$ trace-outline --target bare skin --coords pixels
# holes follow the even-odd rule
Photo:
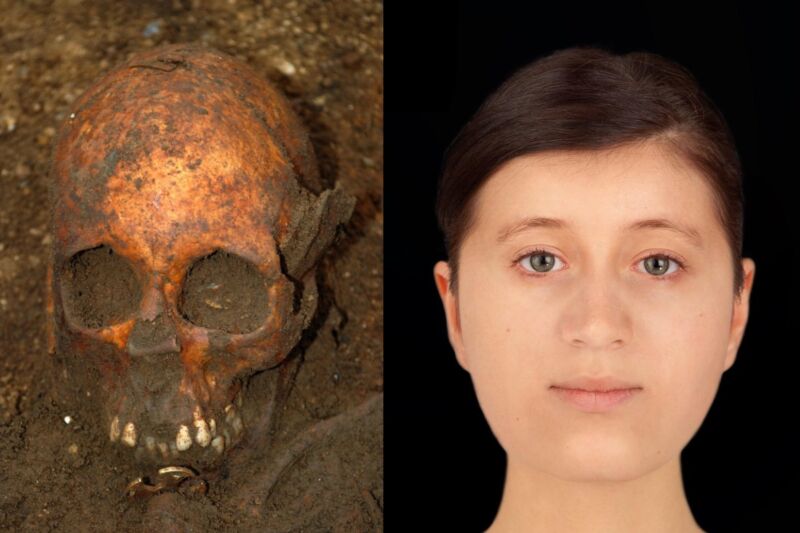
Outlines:
[[[478,400],[492,430],[509,458],[503,501],[490,531],[700,531],[685,497],[680,467],[680,453],[701,425],[716,394],[722,374],[733,364],[746,326],[755,265],[750,258],[743,259],[744,289],[735,295],[731,251],[715,209],[712,191],[703,175],[661,143],[650,141],[601,152],[549,152],[516,158],[499,169],[477,193],[474,217],[461,246],[457,288],[450,287],[451,270],[446,262],[438,262],[433,272],[447,318],[449,337],[460,365],[471,374]],[[594,398],[610,395],[589,392],[579,401],[562,394],[566,390],[595,390],[625,390],[631,393],[620,402],[606,405],[592,403]],[[613,386],[585,385],[586,381],[605,380]]]

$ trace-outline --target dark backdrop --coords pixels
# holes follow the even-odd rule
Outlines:
[[[761,6],[730,6],[723,11],[701,12],[694,6],[661,1],[612,6],[566,2],[559,8],[537,2],[535,8],[495,1],[478,3],[387,3],[385,10],[385,176],[386,442],[386,522],[388,530],[428,530],[479,531],[489,526],[500,501],[505,461],[481,414],[467,373],[459,368],[447,340],[444,316],[432,278],[433,264],[445,256],[434,214],[435,187],[445,147],[490,91],[521,66],[554,50],[575,45],[597,45],[619,52],[645,50],[665,55],[689,68],[729,121],[744,165],[746,202],[744,252],[757,263],[750,319],[737,362],[724,376],[719,393],[703,426],[682,455],[687,496],[699,524],[709,532],[764,528],[763,520],[774,526],[790,518],[799,491],[792,483],[797,476],[796,431],[798,351],[793,341],[796,328],[798,222],[794,184],[798,175],[797,90],[797,29],[793,17]]]

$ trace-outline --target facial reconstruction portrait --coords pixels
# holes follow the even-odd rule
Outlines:
[[[775,523],[792,478],[789,427],[791,378],[779,376],[782,365],[768,353],[787,353],[788,347],[770,351],[766,324],[796,316],[783,305],[784,319],[753,303],[781,300],[769,287],[773,279],[764,227],[786,222],[753,159],[749,78],[731,64],[716,65],[717,51],[691,53],[668,40],[652,43],[623,33],[614,41],[614,13],[600,15],[597,32],[581,27],[567,29],[558,9],[552,9],[553,29],[535,36],[525,32],[527,14],[462,7],[454,24],[459,40],[443,36],[430,51],[442,73],[431,85],[442,88],[437,94],[405,93],[408,101],[397,105],[398,132],[387,131],[387,146],[420,130],[410,162],[388,150],[389,166],[415,182],[403,200],[428,211],[404,233],[420,252],[386,261],[411,280],[395,298],[426,308],[417,337],[430,339],[423,351],[424,373],[409,367],[402,377],[415,397],[386,413],[418,413],[413,425],[425,438],[423,446],[406,439],[403,486],[432,518],[430,527],[495,533],[525,531],[717,531]],[[392,349],[406,353],[415,342],[390,334]],[[774,378],[783,383],[782,402],[768,400]],[[414,480],[423,474],[432,490],[413,491]],[[641,16],[641,27],[662,28],[652,18]],[[726,76],[742,80],[735,94],[725,93],[733,85]]]
[[[614,491],[637,510],[569,511],[576,523],[638,524],[643,529],[655,521],[665,530],[700,531],[683,496],[679,455],[706,416],[724,373],[734,363],[747,321],[756,264],[741,256],[741,184],[737,157],[723,121],[683,69],[657,56],[642,52],[617,57],[598,49],[574,48],[555,53],[520,70],[487,101],[450,147],[440,187],[438,214],[449,250],[447,262],[438,262],[433,273],[446,315],[449,337],[459,364],[470,374],[483,414],[507,455],[507,472],[501,508],[489,531],[517,531],[522,524],[542,524],[543,530],[556,527],[552,513],[576,504],[572,492],[599,499]],[[527,503],[536,494],[538,506]]]
[[[381,105],[370,82],[351,84],[352,94],[326,92],[311,61],[294,65],[276,49],[260,55],[273,69],[207,42],[176,39],[129,52],[75,92],[54,132],[47,170],[49,224],[43,296],[44,334],[41,391],[9,427],[25,427],[67,470],[45,482],[47,495],[2,489],[6,496],[31,502],[64,496],[70,505],[39,504],[64,509],[49,524],[61,530],[198,531],[380,530],[382,526],[382,391],[380,339],[380,210],[374,200],[381,191],[376,155],[381,131],[367,127],[353,134],[341,114],[358,90],[363,97],[358,120],[368,124]],[[13,530],[41,530],[45,517],[2,512],[0,522]],[[350,59],[377,81],[381,65],[365,46]],[[20,462],[47,465],[19,443]],[[260,10],[244,11],[263,25],[270,19]],[[326,98],[342,98],[343,104],[326,110]]]

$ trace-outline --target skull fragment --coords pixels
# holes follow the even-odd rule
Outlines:
[[[54,246],[48,277],[51,350],[60,393],[81,403],[87,423],[100,425],[109,440],[141,464],[159,465],[179,463],[213,466],[247,434],[247,405],[242,402],[242,386],[255,373],[278,365],[297,344],[317,308],[316,263],[335,236],[337,225],[349,219],[355,201],[339,187],[323,190],[310,140],[284,98],[245,64],[220,52],[193,45],[170,45],[136,55],[98,81],[76,101],[59,134],[51,166]]]

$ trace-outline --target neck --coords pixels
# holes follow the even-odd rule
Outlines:
[[[684,493],[681,471],[680,458],[676,458],[658,469],[639,478],[625,481],[602,481],[586,482],[566,481],[542,472],[525,469],[509,460],[502,502],[496,518],[488,533],[500,533],[510,531],[565,531],[574,532],[605,531],[694,532],[701,531],[693,517]]]

